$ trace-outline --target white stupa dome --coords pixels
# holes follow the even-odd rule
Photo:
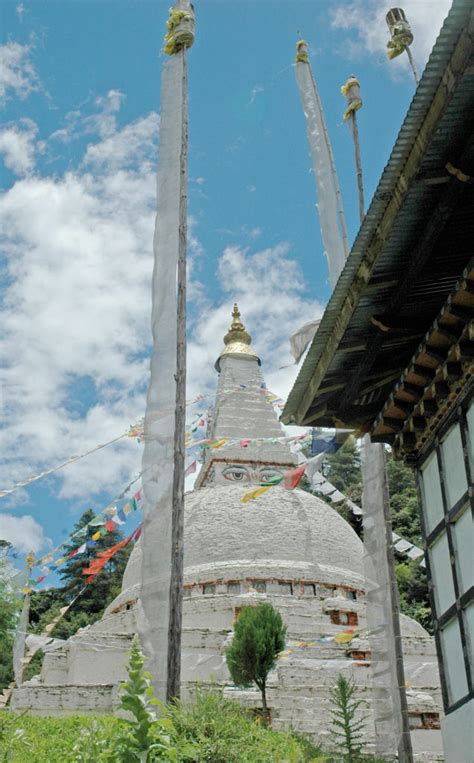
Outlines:
[[[290,490],[275,486],[257,499],[245,504],[241,502],[242,496],[254,486],[242,486],[233,484],[204,487],[186,494],[185,503],[184,584],[218,580],[238,580],[246,578],[275,578],[285,580],[309,580],[364,589],[363,556],[363,545],[348,523],[332,508],[322,500],[300,489]],[[114,609],[126,601],[138,598],[141,569],[141,548],[138,542],[131,556],[123,580],[122,592],[109,608]]]
[[[257,499],[245,504],[240,500],[250,487],[231,485],[214,485],[197,490],[186,496],[185,541],[185,582],[195,582],[213,577],[238,578],[248,575],[269,577],[275,574],[289,578],[320,580],[324,582],[351,584],[356,581],[363,588],[362,543],[347,522],[325,502],[302,490],[287,490],[281,487],[274,487]]]

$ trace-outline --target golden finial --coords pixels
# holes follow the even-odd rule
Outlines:
[[[232,321],[231,326],[227,334],[225,335],[224,340],[225,345],[228,345],[232,342],[237,341],[245,344],[250,345],[251,341],[251,337],[246,330],[241,320],[241,315],[236,302],[234,306],[232,314]]]
[[[241,320],[241,315],[237,303],[234,303],[232,315],[232,322],[228,332],[224,337],[225,348],[219,357],[216,363],[216,369],[220,372],[220,361],[222,357],[231,355],[238,357],[255,358],[260,364],[260,360],[251,346],[251,336],[250,336]]]

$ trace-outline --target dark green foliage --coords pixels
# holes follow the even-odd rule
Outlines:
[[[339,674],[336,684],[331,690],[331,698],[333,706],[331,713],[331,724],[333,728],[334,744],[338,752],[343,751],[342,760],[346,763],[358,763],[361,759],[363,743],[363,733],[366,723],[364,718],[356,718],[358,709],[363,701],[355,699],[356,689],[354,681]]]
[[[10,683],[13,678],[12,659],[12,652],[17,615],[21,604],[20,600],[16,598],[10,588],[8,581],[9,574],[7,564],[4,560],[0,560],[0,691]]]
[[[32,592],[30,600],[30,624],[34,627],[39,622],[43,615],[56,605],[59,607],[64,605],[64,598],[60,588],[54,588],[48,590],[37,592],[39,591]]]
[[[75,634],[78,629],[91,624],[100,619],[106,607],[120,591],[124,571],[132,548],[132,544],[119,550],[94,579],[54,629],[54,637],[66,639]],[[114,545],[123,539],[123,534],[117,529],[99,538],[95,545],[79,556],[68,559],[60,569],[63,586],[46,591],[33,593],[31,598],[30,627],[35,633],[40,633],[49,622],[59,613],[59,609],[70,601],[84,586],[86,578],[81,572],[99,552]],[[63,549],[63,556],[67,557],[71,552],[77,548],[93,533],[89,530],[88,534],[79,538]],[[73,532],[80,530],[96,516],[90,508],[82,516],[75,526]]]
[[[124,570],[132,547],[128,547],[119,550],[101,571],[80,598],[74,608],[75,613],[84,612],[90,615],[101,613],[119,591]],[[69,559],[60,569],[60,576],[63,582],[61,589],[65,602],[69,601],[83,588],[86,578],[82,572],[91,560],[101,551],[111,547],[123,539],[123,534],[117,530],[113,530],[97,540],[93,547],[87,549],[85,554]],[[94,518],[94,512],[89,508],[74,527],[74,532],[78,531]],[[78,539],[64,548],[62,552],[65,558],[83,543],[86,537],[91,535],[90,529],[88,535]]]
[[[394,531],[407,540],[419,546],[422,544],[420,522],[420,505],[418,499],[415,473],[401,461],[397,461],[390,455],[387,461],[387,468],[389,485],[391,516]]]
[[[34,655],[29,664],[24,667],[23,674],[23,681],[30,680],[34,676],[40,673],[43,660],[44,656],[44,653],[40,648]]]
[[[268,721],[268,712],[266,700],[266,683],[268,674],[275,665],[278,656],[285,646],[286,628],[279,613],[270,604],[262,603],[255,607],[249,606],[243,607],[235,624],[232,642],[226,651],[227,664],[233,680],[237,686],[248,687],[254,682],[262,693],[262,711],[264,720]]]
[[[432,612],[428,596],[428,587],[426,570],[420,566],[419,561],[413,560],[406,560],[404,561],[399,561],[396,565],[395,571],[400,595],[400,609],[404,614],[417,620],[429,633],[433,633]]]

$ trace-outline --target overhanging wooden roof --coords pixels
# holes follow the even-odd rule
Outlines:
[[[471,0],[455,0],[443,26],[364,221],[282,414],[283,423],[326,426],[343,425],[368,431],[470,260],[474,233],[474,14]]]
[[[422,340],[370,429],[372,442],[382,441],[391,444],[398,453],[407,459],[416,458],[433,437],[439,424],[458,403],[459,399],[474,381],[474,256],[470,262],[435,320]]]

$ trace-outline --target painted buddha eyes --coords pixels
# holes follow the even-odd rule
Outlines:
[[[252,470],[244,466],[233,464],[224,467],[222,474],[224,478],[230,481],[253,483],[264,483],[269,482],[282,475],[281,471],[273,468],[263,467],[259,469]]]
[[[273,480],[278,477],[282,477],[282,472],[279,470],[271,468],[265,468],[259,471],[259,476],[260,482],[269,482]]]
[[[250,474],[246,467],[243,467],[234,465],[230,465],[224,468],[222,473],[225,479],[232,481],[250,482]]]

